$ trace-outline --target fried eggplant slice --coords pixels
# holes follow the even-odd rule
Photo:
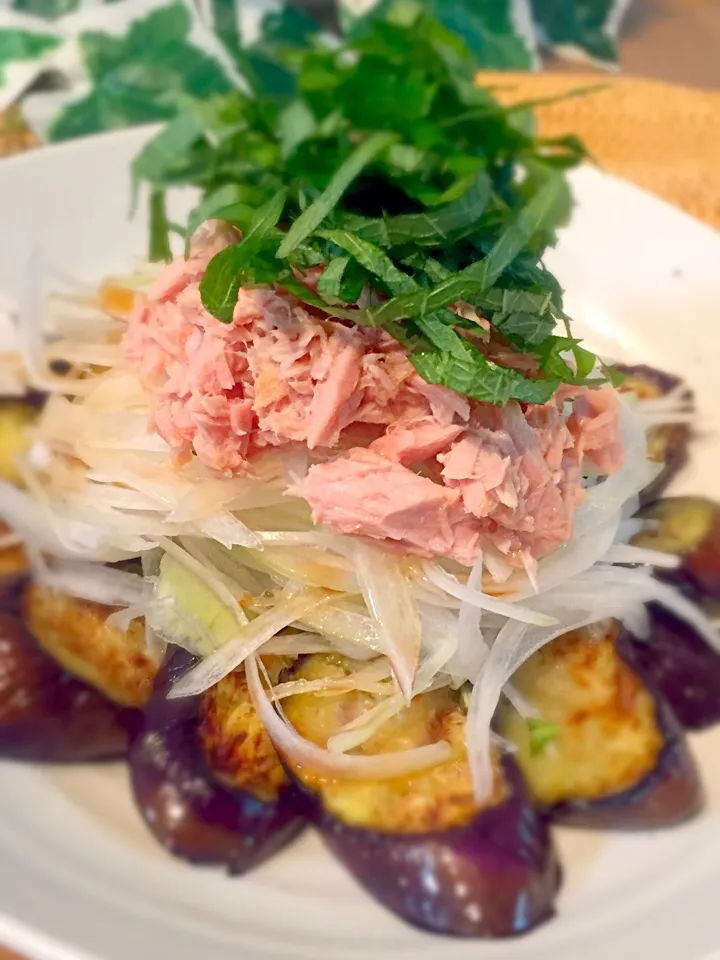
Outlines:
[[[508,705],[501,713],[500,732],[517,745],[517,760],[534,797],[551,812],[553,819],[577,826],[620,829],[649,828],[675,824],[693,816],[701,806],[702,796],[698,773],[679,726],[667,704],[641,680],[622,655],[621,628],[614,620],[559,637],[532,656],[514,675],[513,684],[539,712],[545,722],[556,724],[556,736],[539,750],[527,721]]]
[[[671,497],[661,499],[647,505],[639,512],[639,517],[647,521],[646,528],[635,536],[631,542],[635,545],[678,555],[681,561],[680,566],[675,569],[657,571],[658,577],[677,586],[698,602],[720,601],[720,504],[704,497]]]
[[[687,462],[692,429],[685,423],[661,423],[648,430],[648,458],[662,469],[642,493],[641,498],[645,503],[658,497]],[[682,387],[682,382],[678,377],[652,367],[644,365],[631,366],[616,364],[615,368],[626,377],[620,387],[621,392],[632,392],[641,399],[654,399],[664,397]],[[684,392],[683,397],[689,406],[692,402],[692,394],[689,389]]]
[[[65,671],[42,651],[18,618],[6,613],[0,613],[0,757],[41,762],[80,762],[113,759],[124,755],[130,735],[138,719],[138,712],[110,702],[101,694]]]
[[[23,482],[16,466],[16,458],[29,450],[31,443],[29,428],[38,416],[38,402],[31,398],[0,398],[0,480],[19,485]]]
[[[444,739],[453,746],[451,759],[428,770],[388,780],[333,779],[285,762],[308,798],[310,815],[329,848],[372,896],[407,922],[432,932],[469,937],[497,937],[523,933],[552,916],[560,872],[546,821],[529,798],[517,766],[509,756],[498,764],[494,796],[481,808],[474,799],[465,745],[465,716],[458,695],[447,688],[420,695],[356,750],[366,755],[409,748]],[[372,696],[356,691],[339,695],[300,693],[283,700],[288,719],[303,736],[324,747],[329,737],[376,703]],[[300,658],[281,680],[315,680],[324,677],[341,677],[350,670],[350,662],[338,656],[320,654]]]
[[[234,672],[202,696],[168,699],[167,694],[174,682],[196,662],[196,657],[172,647],[154,685],[153,695],[144,710],[142,726],[129,751],[132,788],[139,810],[152,833],[170,853],[194,863],[223,865],[232,874],[245,873],[279,850],[298,834],[304,824],[302,798],[290,782],[252,706],[243,672]]]
[[[23,591],[28,581],[29,573],[29,562],[24,547],[20,544],[13,544],[0,549],[0,612],[19,615],[21,610]],[[0,541],[4,538],[12,538],[12,530],[0,521]]]
[[[640,675],[648,680],[661,694],[685,729],[702,730],[720,721],[720,653],[714,649],[690,626],[656,604],[650,604],[651,633],[647,639],[640,639],[623,632],[621,646],[624,656],[630,660]]]
[[[143,625],[135,620],[126,631],[106,624],[111,608],[66,596],[34,582],[25,591],[23,602],[23,614],[26,625],[46,652],[64,668],[102,692],[113,701],[126,706],[141,707],[148,699],[158,667],[156,662],[147,650]]]

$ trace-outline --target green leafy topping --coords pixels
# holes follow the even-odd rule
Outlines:
[[[169,240],[169,234],[172,228],[167,217],[164,192],[153,190],[150,195],[149,209],[150,233],[150,256],[153,261],[169,261],[172,255]]]
[[[560,725],[556,723],[544,720],[540,718],[528,717],[526,721],[529,734],[530,751],[532,756],[536,756],[542,753],[547,746],[554,741],[560,731]]]
[[[569,334],[559,284],[541,263],[571,207],[565,172],[586,155],[575,137],[546,140],[533,135],[532,116],[526,108],[505,108],[475,81],[475,59],[462,38],[472,26],[467,22],[455,33],[414,0],[385,0],[338,44],[311,28],[268,18],[259,41],[237,52],[238,66],[247,79],[246,88],[203,102],[186,98],[186,110],[147,146],[135,163],[134,177],[149,183],[154,195],[179,184],[199,187],[203,198],[189,217],[187,237],[208,217],[224,218],[241,230],[244,238],[212,259],[201,285],[202,303],[220,320],[230,323],[239,287],[277,286],[336,319],[384,329],[405,345],[414,368],[426,379],[488,403],[546,402],[561,383],[589,383],[596,359]],[[158,205],[153,236],[162,229],[162,210]],[[303,271],[317,267],[312,283],[304,282]]]
[[[320,196],[297,218],[288,231],[276,254],[280,258],[286,257],[322,223],[334,208],[351,183],[379,152],[389,146],[394,138],[392,134],[376,133],[357,148],[338,169]]]
[[[241,242],[227,247],[212,259],[200,285],[201,300],[206,309],[224,322],[232,321],[233,310],[245,275],[255,258],[260,259],[263,251],[268,251],[268,240],[282,214],[286,197],[286,191],[281,191],[258,210]]]

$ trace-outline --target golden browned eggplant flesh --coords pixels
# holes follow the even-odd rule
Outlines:
[[[286,774],[249,698],[244,672],[230,674],[205,695],[173,699],[166,696],[173,683],[197,661],[179,648],[171,648],[155,683],[153,694],[143,713],[142,725],[130,748],[129,759],[132,787],[139,810],[153,834],[168,851],[193,863],[223,865],[230,873],[245,873],[292,840],[305,825],[303,799]]]
[[[516,756],[534,798],[548,809],[555,819],[576,825],[618,828],[640,828],[675,824],[697,813],[702,797],[697,771],[675,716],[659,694],[642,680],[627,657],[623,656],[622,627],[613,620],[558,637],[531,657],[517,672],[512,683],[544,720],[556,726],[556,736],[538,750],[526,721],[508,705],[501,714],[501,732],[517,746]]]
[[[334,780],[299,766],[287,765],[308,802],[308,814],[330,849],[369,893],[404,920],[433,932],[462,936],[504,936],[527,931],[551,916],[560,874],[547,823],[530,798],[515,763],[509,756],[497,762],[495,790],[485,805],[478,805],[474,799],[465,743],[465,717],[459,696],[447,688],[419,695],[359,748],[363,755],[407,749],[444,739],[452,748],[448,760],[425,771],[388,780]],[[333,697],[301,692],[284,702],[288,719],[308,739],[320,745],[372,705],[371,697],[354,692]],[[343,676],[349,662],[335,655],[302,657],[283,680]]]

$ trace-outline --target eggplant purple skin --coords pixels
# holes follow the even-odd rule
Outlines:
[[[689,626],[656,604],[651,604],[648,609],[651,623],[651,636],[645,641],[628,634],[622,642],[628,647],[628,653],[641,677],[655,686],[670,706],[681,725],[688,730],[702,730],[720,721],[720,654]]]
[[[657,722],[664,741],[654,768],[635,785],[618,793],[594,799],[576,798],[554,805],[549,812],[554,822],[583,828],[625,830],[643,830],[677,825],[693,818],[704,806],[704,793],[696,764],[686,742],[682,728],[672,709],[659,693],[651,678],[646,677],[637,664],[633,645],[626,632],[622,631],[617,641],[618,651],[623,659],[642,679],[655,701]]]
[[[65,671],[41,649],[18,617],[4,611],[0,616],[0,758],[35,762],[72,763],[117,759],[124,755],[139,718],[137,711],[121,707],[109,701],[102,694]]]
[[[196,864],[222,865],[232,874],[241,874],[251,869],[283,847],[300,832],[305,823],[301,799],[292,784],[281,790],[275,801],[265,801],[246,791],[227,786],[216,777],[205,755],[198,732],[200,697],[167,699],[167,694],[174,681],[198,661],[183,650],[172,647],[156,679],[152,695],[143,712],[142,724],[128,751],[132,789],[140,812],[153,835],[170,853]]]
[[[482,811],[469,824],[426,833],[390,832],[347,824],[324,808],[320,796],[300,782],[300,787],[308,798],[308,815],[330,850],[374,898],[408,923],[430,932],[459,937],[504,937],[524,934],[554,916],[554,900],[561,881],[561,869],[553,846],[547,819],[533,804],[516,763],[508,756],[502,759],[508,795],[496,806]]]
[[[654,428],[656,437],[661,435],[666,449],[661,470],[640,494],[640,500],[642,504],[648,503],[660,496],[688,461],[691,435],[691,430],[688,424],[664,424]],[[653,367],[645,365],[634,365],[614,364],[615,369],[628,376],[644,380],[657,389],[661,397],[667,394],[683,383],[678,377]],[[689,397],[692,391],[687,390]]]
[[[656,520],[661,511],[684,510],[688,504],[710,511],[710,518],[706,532],[698,541],[689,546],[678,544],[675,551],[680,558],[680,565],[676,568],[656,569],[656,577],[675,586],[696,603],[720,602],[720,504],[703,497],[670,497],[645,503],[637,515],[644,520]],[[638,539],[642,546],[644,541],[636,537],[633,542]],[[650,539],[646,545],[655,546]]]

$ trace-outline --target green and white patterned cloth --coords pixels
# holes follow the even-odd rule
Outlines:
[[[314,28],[307,15],[272,0],[0,0],[0,111],[22,96],[26,121],[45,139],[60,140],[120,127],[168,119],[189,97],[204,98],[226,91],[239,81],[248,50],[260,50],[264,37],[294,36]],[[481,68],[537,69],[543,48],[552,47],[562,55],[612,67],[616,61],[617,33],[631,0],[425,0],[436,17],[465,37]],[[365,18],[382,13],[391,0],[341,0],[338,19],[343,31],[360,29]]]

